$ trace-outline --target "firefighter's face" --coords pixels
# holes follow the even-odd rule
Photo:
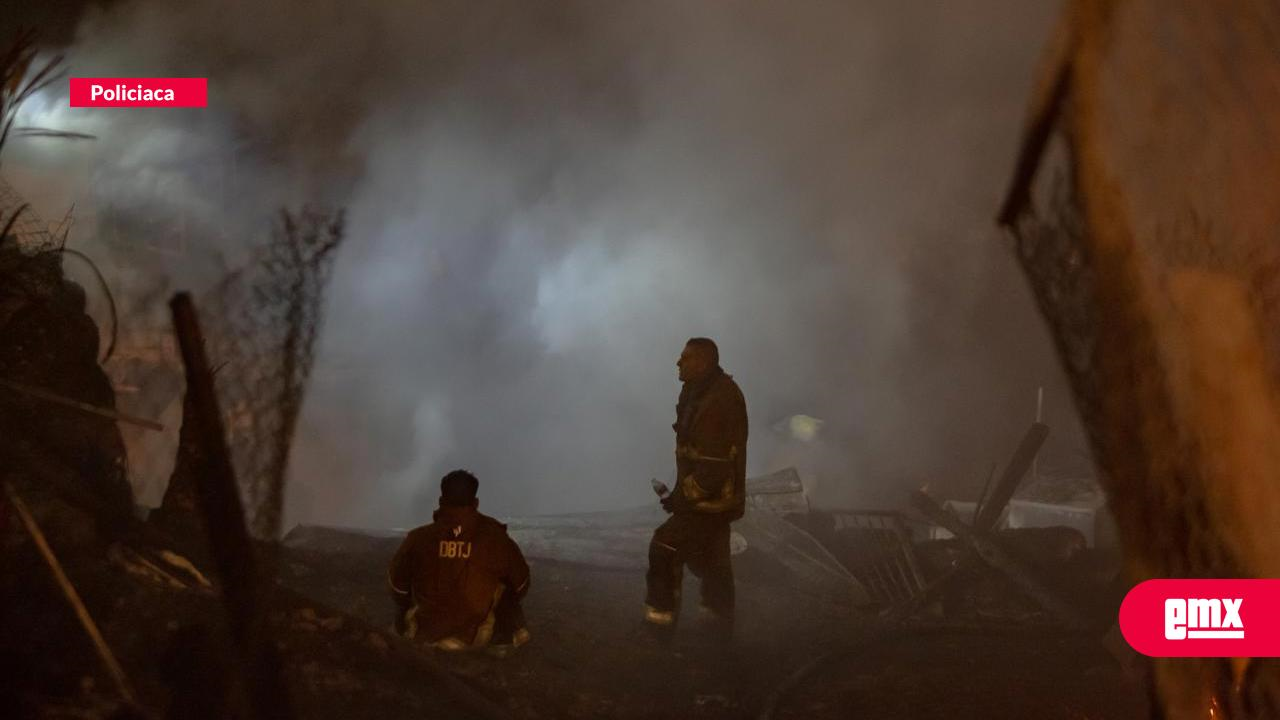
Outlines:
[[[677,362],[679,380],[683,382],[697,381],[706,377],[710,370],[707,354],[694,347],[686,345],[683,350]]]

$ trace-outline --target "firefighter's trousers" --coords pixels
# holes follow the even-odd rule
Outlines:
[[[646,604],[659,611],[679,614],[682,568],[686,565],[701,581],[702,606],[721,619],[732,620],[734,609],[734,584],[730,553],[730,520],[724,516],[679,511],[656,529],[650,543]]]

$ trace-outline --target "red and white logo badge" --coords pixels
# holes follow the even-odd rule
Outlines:
[[[128,107],[207,107],[207,78],[70,78],[69,85],[69,107],[113,108]]]
[[[1121,606],[1119,620],[1121,631],[1127,642],[1140,653],[1154,657],[1280,657],[1280,579],[1219,579],[1173,580],[1148,580],[1134,587],[1126,596]]]

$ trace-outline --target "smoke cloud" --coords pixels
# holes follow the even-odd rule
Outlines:
[[[1043,462],[1079,469],[1084,446],[1051,346],[1010,252],[991,219],[1012,160],[1032,71],[1058,4],[1023,0],[810,2],[418,2],[139,0],[87,14],[70,55],[75,75],[209,76],[212,107],[193,112],[67,111],[57,98],[43,98],[28,111],[42,124],[92,131],[100,138],[90,152],[90,183],[100,204],[182,213],[197,247],[164,270],[169,284],[207,284],[249,238],[262,235],[275,205],[316,199],[349,207],[349,236],[335,269],[320,352],[292,460],[291,520],[385,527],[421,522],[434,504],[438,476],[464,466],[481,477],[482,507],[502,515],[601,509],[650,501],[648,478],[670,479],[677,354],[687,337],[707,334],[720,343],[723,365],[744,388],[752,421],[750,471],[769,472],[801,455],[816,502],[848,506],[900,506],[907,490],[929,481],[941,494],[976,496],[991,462],[1004,461],[1035,414],[1036,387],[1045,386],[1047,420],[1055,431]],[[796,413],[823,420],[817,440],[802,447],[774,427]]]

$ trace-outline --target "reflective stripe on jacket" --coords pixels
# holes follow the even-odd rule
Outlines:
[[[501,585],[520,598],[527,592],[530,580],[529,568],[517,544],[508,536],[505,525],[471,507],[445,507],[436,511],[433,523],[410,531],[391,562],[388,575],[391,590],[403,607],[416,607],[417,639],[430,643],[449,636],[470,642],[490,612],[497,588]]]

